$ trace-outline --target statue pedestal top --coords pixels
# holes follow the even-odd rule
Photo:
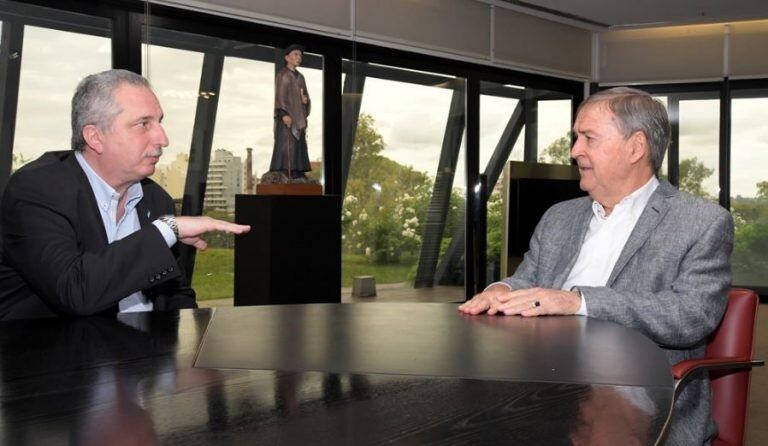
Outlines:
[[[306,184],[294,183],[292,184],[258,184],[256,187],[256,195],[323,195],[323,190],[321,184]]]

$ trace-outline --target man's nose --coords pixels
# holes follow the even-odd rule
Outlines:
[[[578,139],[577,139],[572,146],[570,150],[570,157],[574,159],[578,156],[583,154],[583,143],[579,142],[582,140]]]
[[[156,137],[157,143],[161,145],[161,147],[165,147],[169,145],[169,140],[167,135],[162,124],[158,124]]]

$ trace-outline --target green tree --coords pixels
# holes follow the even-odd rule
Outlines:
[[[757,189],[757,197],[759,198],[768,199],[768,181],[764,181],[756,183]]]
[[[22,153],[13,153],[12,156],[12,170],[14,171],[30,161],[32,160],[30,159],[25,158]]]
[[[358,124],[342,213],[343,248],[345,252],[363,255],[373,263],[397,263],[404,253],[415,254],[421,242],[421,229],[433,182],[426,173],[416,171],[412,167],[402,165],[382,155],[385,145],[383,138],[375,128],[374,120],[371,115],[361,114]]]
[[[696,157],[683,159],[679,164],[679,189],[700,197],[708,199],[713,199],[712,195],[704,190],[703,183],[706,179],[712,176],[714,169],[708,168]],[[667,174],[659,174],[661,178],[668,179]]]
[[[500,191],[494,190],[489,197],[487,205],[487,258],[488,262],[500,262],[501,256],[502,230],[503,224],[502,208],[503,210],[502,195]]]
[[[569,133],[551,143],[540,155],[538,160],[540,163],[559,164],[563,164],[567,165],[571,163],[570,151],[571,147],[571,139]]]
[[[696,157],[683,159],[679,164],[679,189],[701,197],[710,199],[713,197],[703,189],[703,182],[714,173],[714,169],[708,168]]]

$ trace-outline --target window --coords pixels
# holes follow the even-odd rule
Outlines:
[[[29,161],[34,160],[46,151],[71,149],[71,99],[77,85],[86,75],[106,70],[111,67],[111,42],[105,37],[26,25],[24,31],[17,114],[13,152],[14,169]]]
[[[551,164],[571,164],[570,151],[571,144],[572,110],[572,101],[569,96],[568,99],[538,99],[538,161]],[[550,93],[553,97],[563,96]]]
[[[183,213],[207,215],[234,222],[235,194],[253,193],[260,176],[268,171],[273,149],[275,61],[281,59],[283,50],[267,46],[157,28],[152,28],[149,45],[144,47],[144,70],[154,87],[165,113],[164,122],[170,143],[153,178],[171,193]],[[192,285],[200,300],[233,298],[234,236],[225,234],[209,234],[206,238],[210,249],[196,253]],[[299,70],[305,76],[312,106],[307,133],[307,139],[313,176],[322,179],[322,64],[322,57],[307,52]],[[204,185],[204,198],[198,195]]]
[[[377,284],[379,296],[393,300],[409,298],[409,289],[446,286],[439,297],[455,301],[463,296],[464,270],[463,256],[465,189],[460,150],[464,132],[464,80],[448,76],[377,65],[348,63],[356,76],[366,75],[345,191],[342,221],[342,274],[343,298],[349,297],[352,278],[359,275],[373,275]],[[356,93],[347,87],[347,95]]]
[[[763,90],[734,91],[731,108],[731,181],[730,185],[731,205],[735,226],[735,241],[732,262],[735,285],[762,288],[768,286],[768,258],[766,254],[768,250],[768,175],[764,166],[768,163],[768,129],[765,124],[768,101],[768,91]]]
[[[523,87],[486,82],[482,82],[480,101],[480,173],[487,175],[489,195],[487,206],[487,247],[486,251],[487,261],[486,281],[489,283],[500,279],[501,252],[503,224],[502,186],[501,175],[504,166],[509,160],[523,161],[525,133],[522,99],[525,91]]]

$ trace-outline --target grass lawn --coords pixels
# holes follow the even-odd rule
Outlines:
[[[196,290],[198,300],[233,298],[234,264],[234,250],[221,248],[210,248],[204,251],[197,252],[192,287]],[[342,259],[342,287],[352,286],[352,277],[362,275],[374,275],[377,284],[404,282],[408,280],[408,275],[417,261],[416,257],[403,258],[400,263],[389,265],[376,265],[368,263],[363,255],[351,255],[343,254]]]
[[[348,287],[352,286],[352,280],[354,276],[369,275],[374,276],[377,284],[394,283],[404,282],[408,280],[408,276],[417,261],[417,257],[402,257],[399,264],[393,264],[379,265],[368,263],[364,256],[360,255],[342,254],[342,287]]]
[[[223,248],[210,248],[204,251],[198,251],[196,255],[192,286],[195,290],[199,301],[212,299],[233,298],[234,271],[234,250]]]

